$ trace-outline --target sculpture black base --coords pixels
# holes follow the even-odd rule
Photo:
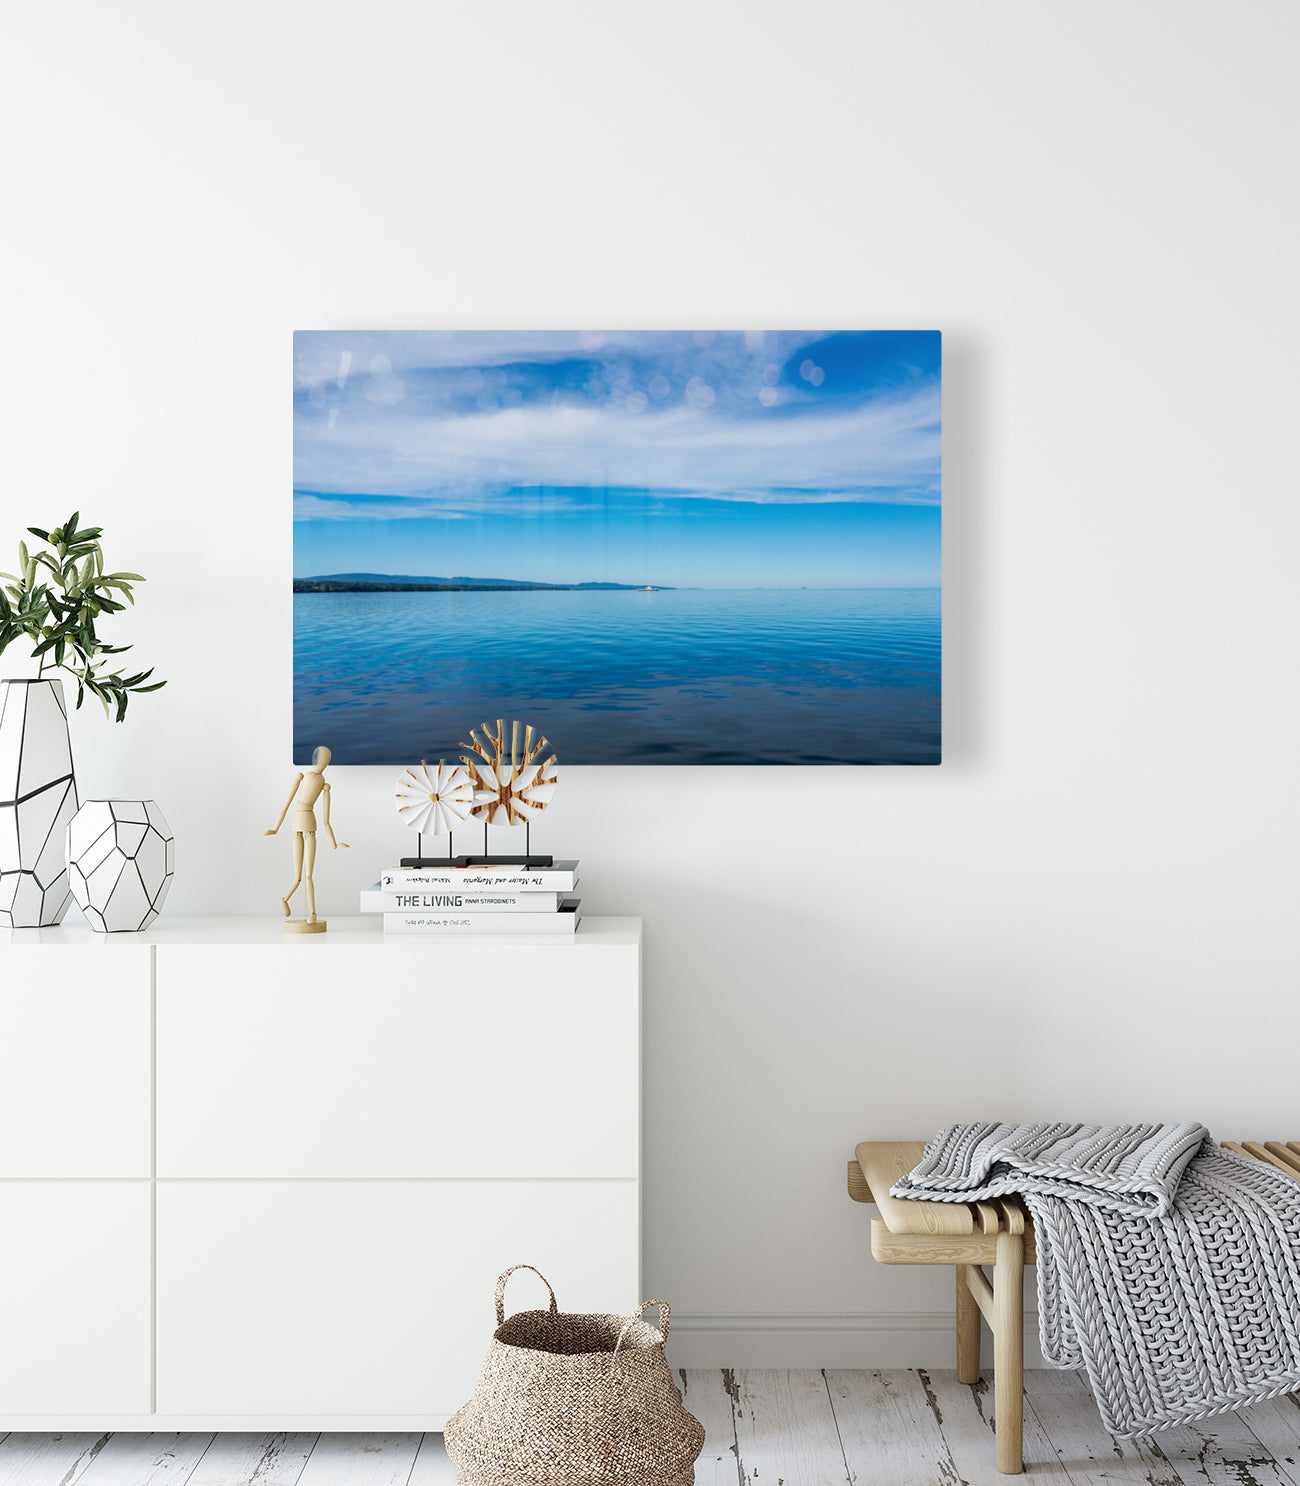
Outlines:
[[[553,866],[553,855],[459,855],[445,858],[413,857],[400,859],[400,866],[404,868],[466,868],[490,866],[514,866],[526,869],[549,868]]]

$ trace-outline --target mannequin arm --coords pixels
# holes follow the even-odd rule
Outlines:
[[[303,779],[303,773],[296,774],[294,784],[274,826],[264,832],[264,835],[273,835],[277,833],[295,797]]]
[[[324,785],[323,816],[323,823],[334,849],[348,849],[348,844],[338,842],[335,837],[330,818],[330,787],[328,783]]]

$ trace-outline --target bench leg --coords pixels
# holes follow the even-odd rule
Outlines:
[[[1000,1472],[1014,1474],[1023,1471],[1022,1449],[1024,1372],[1023,1365],[1023,1282],[1024,1258],[1023,1235],[1001,1232],[997,1238],[993,1286],[994,1292],[994,1403],[997,1465]]]
[[[980,1329],[981,1317],[978,1304],[970,1290],[968,1280],[968,1265],[956,1265],[956,1363],[958,1380],[964,1384],[975,1384],[979,1381],[981,1336]]]

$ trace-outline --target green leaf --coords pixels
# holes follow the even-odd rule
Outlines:
[[[113,658],[132,650],[131,645],[106,646],[95,632],[99,615],[123,612],[127,604],[134,604],[132,584],[145,581],[143,575],[127,572],[105,574],[100,527],[79,528],[80,512],[75,510],[63,525],[49,531],[31,526],[25,530],[54,550],[32,553],[24,541],[19,544],[19,574],[0,573],[0,578],[12,584],[7,593],[0,588],[0,651],[21,638],[30,643],[41,673],[62,667],[77,679],[77,708],[82,707],[87,690],[98,699],[109,720],[123,721],[130,695],[160,689],[165,682],[151,682],[152,670],[129,674],[112,670]]]
[[[68,625],[55,628],[32,652],[34,658],[49,651],[54,647],[71,632],[72,626]]]

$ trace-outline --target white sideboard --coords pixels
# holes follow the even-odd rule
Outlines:
[[[0,1430],[438,1429],[470,1393],[492,1330],[494,1278],[510,1264],[533,1263],[551,1278],[564,1309],[632,1311],[639,1297],[640,920],[586,918],[575,937],[384,938],[374,918],[331,919],[325,936],[286,936],[275,919],[161,919],[143,934],[97,936],[78,926],[0,933]],[[540,1283],[526,1273],[513,1281],[512,1308],[544,1304]]]

